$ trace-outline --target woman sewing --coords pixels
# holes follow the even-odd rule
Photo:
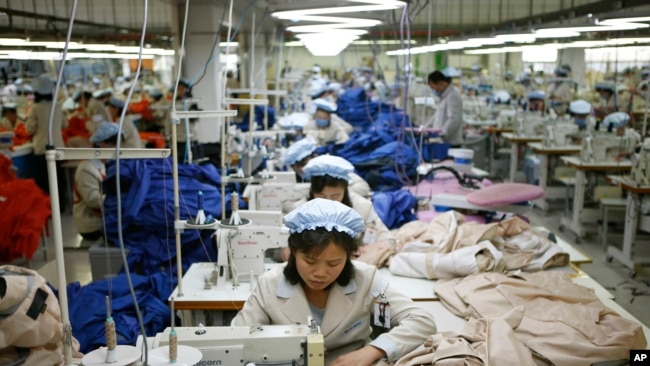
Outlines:
[[[356,366],[371,365],[382,358],[393,362],[423,343],[428,336],[436,332],[436,324],[431,316],[398,291],[379,275],[375,267],[351,260],[359,245],[358,236],[365,230],[364,220],[355,210],[339,202],[317,198],[306,203],[284,217],[284,221],[290,232],[288,243],[290,255],[287,263],[260,276],[254,290],[242,309],[232,321],[233,326],[268,324],[286,325],[306,322],[309,316],[319,324],[324,337],[326,350],[326,364],[332,366],[352,365]],[[372,325],[382,328],[386,331],[371,341]]]

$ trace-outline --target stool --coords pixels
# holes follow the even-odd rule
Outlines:
[[[571,192],[571,188],[575,187],[576,178],[574,177],[560,177],[555,179],[566,186],[565,197],[565,203],[564,212],[566,217],[570,216],[570,212]]]
[[[602,226],[600,232],[601,242],[603,249],[607,248],[608,229],[609,223],[609,214],[611,210],[619,211],[623,213],[623,218],[625,215],[626,203],[626,199],[620,198],[600,198],[600,207],[602,222]]]
[[[499,160],[501,161],[500,172],[499,176],[504,177],[509,177],[510,161],[511,149],[509,148],[501,148],[497,150],[498,161]],[[508,179],[504,179],[504,181],[506,180]]]

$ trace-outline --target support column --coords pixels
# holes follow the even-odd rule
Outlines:
[[[571,67],[571,71],[572,79],[578,84],[578,88],[585,88],[585,75],[586,71],[585,52],[584,48],[568,48],[563,50],[560,50],[558,55],[560,60],[561,60],[559,64],[567,64]]]
[[[207,65],[211,52],[211,48],[220,29],[220,25],[222,6],[202,2],[197,4],[190,4],[185,45],[185,54],[183,65],[182,75],[193,83],[197,83],[192,89],[194,97],[199,98],[198,106],[203,110],[218,110],[222,109],[221,103],[222,97],[221,65],[219,61],[219,52],[218,45],[214,52],[212,61]],[[197,132],[199,141],[204,143],[220,141],[221,119],[209,118],[200,118],[197,124]],[[184,3],[179,5],[179,19],[181,26],[181,33],[184,13]],[[205,68],[205,74],[202,79],[198,81]]]

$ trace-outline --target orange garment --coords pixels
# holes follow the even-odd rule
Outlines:
[[[13,142],[14,146],[19,146],[31,141],[32,140],[31,136],[26,129],[26,125],[24,123],[20,123],[15,127],[14,131],[14,135]]]
[[[68,119],[68,127],[62,130],[63,139],[66,146],[69,138],[77,136],[82,137],[89,138],[90,134],[86,127],[86,119],[81,118],[77,113]]]
[[[143,120],[147,122],[153,122],[154,118],[153,113],[150,108],[150,103],[146,98],[142,98],[139,102],[131,103],[129,106],[129,108],[132,113],[141,115]]]
[[[155,148],[161,149],[165,147],[165,139],[163,135],[157,132],[139,132],[140,139],[142,140],[144,146],[152,145],[154,149]]]
[[[0,212],[12,214],[0,215],[0,258],[7,263],[19,258],[24,258],[31,260],[39,245],[41,234],[51,213],[49,196],[42,191],[32,179],[20,179],[0,184]]]

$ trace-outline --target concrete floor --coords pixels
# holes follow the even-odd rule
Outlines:
[[[574,244],[574,236],[568,233],[559,233],[558,228],[562,213],[562,209],[556,209],[546,216],[540,211],[533,209],[529,215],[532,224],[536,226],[545,226],[592,258],[594,263],[581,265],[583,270],[612,293],[619,304],[646,325],[650,325],[650,268],[646,268],[638,273],[635,279],[628,277],[629,270],[621,264],[615,261],[607,263],[606,254],[595,234],[590,234],[579,244]],[[91,282],[92,278],[88,250],[89,243],[82,241],[76,230],[71,216],[65,214],[62,218],[63,239],[68,247],[76,247],[81,245],[81,249],[64,249],[66,277],[67,282],[79,281],[82,285]],[[50,240],[47,247],[47,260],[44,260],[42,251],[36,254],[30,264],[36,270],[58,287],[58,283],[54,259],[55,255],[52,241]],[[610,243],[616,244],[615,236],[611,236]]]

